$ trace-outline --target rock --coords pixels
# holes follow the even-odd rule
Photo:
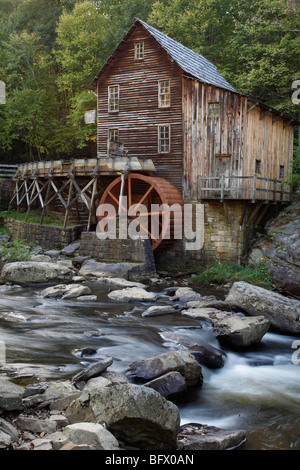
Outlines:
[[[270,322],[262,316],[257,316],[252,318],[246,317],[229,312],[225,312],[212,308],[192,308],[187,310],[183,310],[181,314],[203,321],[210,322],[213,326],[213,332],[222,345],[235,348],[245,348],[257,344],[268,330],[270,325]]]
[[[62,249],[61,252],[62,255],[67,256],[72,256],[76,253],[75,252],[79,250],[80,246],[80,240],[76,241],[75,241],[70,244]]]
[[[115,263],[106,263],[98,262],[91,259],[84,262],[80,268],[79,275],[86,276],[92,276],[98,278],[116,277],[125,278],[130,280],[134,277],[135,279],[138,274],[144,275],[148,272],[148,268],[146,267],[145,263],[131,263],[127,262]]]
[[[63,284],[58,285],[49,287],[45,289],[41,292],[42,297],[47,298],[56,298],[69,299],[87,295],[91,293],[91,291],[88,286],[86,286],[79,284],[71,284],[67,285]]]
[[[31,261],[40,262],[51,262],[52,260],[53,259],[49,256],[45,255],[31,255]]]
[[[126,279],[122,278],[112,277],[105,277],[107,278],[103,278],[103,281],[107,283],[112,284],[117,286],[126,288],[127,287],[134,287],[145,288],[146,286],[145,284],[138,282],[130,281]]]
[[[75,256],[72,262],[75,268],[80,269],[83,263],[92,258],[89,256],[77,256],[76,258]]]
[[[194,341],[183,335],[181,335],[171,332],[161,332],[160,335],[164,340],[174,342],[181,348],[183,347],[189,350],[194,356],[199,363],[206,366],[210,368],[219,368],[223,367],[226,355],[224,352],[214,347],[202,340],[200,344]]]
[[[189,387],[196,385],[202,385],[203,381],[202,370],[200,365],[192,354],[186,351],[170,351],[150,358],[134,362],[130,364],[128,369],[130,373],[134,378],[146,381],[150,381],[160,376],[172,371],[177,371],[184,377],[187,385]]]
[[[64,427],[69,424],[68,420],[67,419],[64,415],[58,414],[56,415],[51,415],[49,419],[50,421],[54,421],[59,428]]]
[[[268,319],[272,328],[277,331],[290,334],[297,335],[300,333],[300,301],[295,299],[288,298],[278,293],[267,290],[260,287],[254,286],[245,282],[235,282],[231,288],[226,298],[226,302],[230,303],[235,308],[241,309],[249,315],[261,315]]]
[[[15,427],[4,419],[0,418],[0,449],[4,449],[11,445],[12,443],[13,442],[18,440],[18,433]]]
[[[19,261],[19,262],[8,263],[4,265],[1,274],[1,278],[3,282],[12,282],[16,284],[20,284],[43,283],[59,281],[71,281],[73,274],[70,269],[52,262]]]
[[[156,295],[153,293],[147,292],[145,289],[141,288],[133,287],[129,287],[124,289],[119,290],[115,290],[109,293],[107,296],[113,300],[122,301],[120,302],[139,301],[153,301],[156,299]]]
[[[235,448],[241,445],[246,440],[246,433],[242,430],[233,430],[228,431],[212,426],[205,425],[197,423],[189,423],[180,427],[177,439],[179,444],[182,446],[184,451],[195,450],[226,450]]]
[[[113,357],[109,357],[97,363],[91,365],[85,369],[81,371],[72,378],[72,382],[73,384],[77,382],[84,381],[86,381],[94,377],[98,376],[104,371],[113,363]]]
[[[70,381],[66,380],[61,382],[56,382],[49,386],[45,392],[41,396],[44,402],[50,402],[50,409],[58,410],[63,409],[71,403],[75,399],[81,394]]]
[[[263,263],[268,269],[277,288],[287,293],[291,293],[299,296],[300,292],[299,285],[300,287],[300,202],[295,202],[289,206],[274,219],[266,224],[266,235],[260,238],[254,245],[248,260],[249,265],[254,266],[258,266]]]
[[[214,308],[218,310],[224,311],[228,311],[227,312],[231,310],[231,306],[229,303],[217,299],[213,296],[208,296],[210,297],[204,297],[200,300],[198,300],[188,301],[186,305],[187,308]]]
[[[195,299],[201,299],[202,297],[199,293],[195,292],[192,288],[188,287],[179,287],[175,292],[173,300],[183,300],[185,301]]]
[[[19,410],[19,411],[24,409],[24,406],[22,402],[22,398],[24,393],[24,387],[15,384],[10,381],[4,377],[0,377],[0,410],[10,411]]]
[[[87,415],[87,420],[90,421],[93,415],[95,422],[105,423],[108,430],[119,440],[131,446],[149,450],[170,450],[176,448],[176,437],[179,429],[180,421],[179,411],[176,405],[167,400],[154,390],[148,387],[141,386],[130,384],[125,384],[99,389],[94,389],[87,395],[74,401],[66,411],[66,415],[70,422],[78,422],[78,417],[82,418],[82,414]]]
[[[215,335],[222,345],[238,348],[244,348],[252,346],[260,342],[263,336],[265,335],[269,328],[270,324],[269,320],[262,316],[252,317],[253,318],[245,317],[241,317],[237,315],[233,315],[217,323],[214,328]]]
[[[112,385],[112,382],[109,380],[101,376],[99,377],[95,377],[88,380],[85,385],[84,388],[85,391],[95,389],[93,388],[98,388],[107,387]]]
[[[95,295],[82,295],[76,299],[79,301],[88,302],[93,302],[98,300],[97,296]]]
[[[77,445],[81,445],[88,446],[92,449],[97,450],[120,450],[118,441],[104,426],[98,423],[81,422],[66,426],[64,430],[60,439],[56,441],[54,445],[54,449],[60,449],[70,443]]]
[[[32,441],[31,444],[33,446],[33,450],[41,451],[45,451],[53,450],[52,441],[46,438],[39,438]]]
[[[187,390],[187,386],[184,377],[178,372],[174,371],[163,375],[144,384],[144,386],[150,387],[158,392],[163,396],[169,400],[175,401],[181,398],[186,395]]]
[[[101,373],[101,377],[102,377],[108,380],[112,383],[112,385],[124,384],[129,383],[129,381],[125,374],[119,373],[112,371],[106,371]]]
[[[61,253],[61,251],[59,250],[49,250],[44,252],[44,255],[48,256],[52,259],[58,259]]]
[[[48,433],[52,433],[56,431],[56,429],[57,425],[55,421],[51,421],[51,420],[47,418],[45,419],[41,419],[34,417],[30,417],[19,415],[17,419],[17,424],[20,429],[28,431],[34,433],[41,433],[43,432]]]
[[[172,314],[177,312],[176,308],[175,308],[172,306],[167,305],[165,306],[152,306],[150,307],[142,313],[143,318],[144,317],[151,316],[155,316],[167,314]]]

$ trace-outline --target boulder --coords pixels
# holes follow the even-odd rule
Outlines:
[[[0,418],[0,449],[4,449],[8,447],[13,442],[18,440],[18,432],[16,428],[11,424],[7,421],[2,418]]]
[[[81,394],[70,381],[66,380],[67,381],[56,382],[49,386],[45,392],[41,395],[37,395],[37,400],[40,401],[49,402],[50,409],[58,410],[63,409],[71,403],[75,399]]]
[[[69,285],[62,284],[57,285],[49,287],[45,289],[41,292],[42,297],[47,298],[59,298],[66,299],[77,298],[77,297],[89,295],[91,292],[90,288],[87,286],[79,284],[67,284]]]
[[[177,309],[171,305],[159,306],[153,305],[155,306],[151,306],[145,310],[142,314],[143,317],[154,316],[169,314],[172,314],[177,312]]]
[[[211,323],[213,327],[213,332],[221,344],[234,348],[246,348],[259,343],[269,328],[270,324],[269,320],[262,316],[256,316],[251,318],[229,312],[225,312],[212,308],[190,308],[190,309],[182,311],[182,314],[199,320]]]
[[[300,301],[295,299],[288,298],[276,292],[271,291],[243,282],[235,282],[231,288],[226,298],[226,302],[230,303],[235,308],[243,309],[248,315],[255,316],[262,315],[270,321],[271,328],[277,331],[289,334],[296,335],[300,334]]]
[[[115,263],[107,263],[99,262],[92,259],[85,261],[82,265],[80,269],[79,274],[83,276],[92,276],[98,278],[116,277],[125,278],[130,280],[134,278],[138,277],[139,274],[144,275],[149,274],[149,269],[145,263],[131,263],[127,262]]]
[[[156,295],[153,293],[147,292],[145,289],[136,287],[129,287],[124,289],[111,291],[111,292],[107,294],[110,299],[122,302],[137,301],[153,301],[156,299]]]
[[[75,241],[65,247],[61,250],[61,254],[67,256],[72,256],[79,250],[80,246],[80,240],[76,241]]]
[[[104,426],[98,423],[82,422],[69,425],[65,427],[60,438],[54,442],[53,447],[56,450],[64,448],[70,443],[80,446],[88,446],[89,450],[106,450],[111,451],[116,450],[120,450],[118,441]]]
[[[160,332],[160,336],[166,341],[174,343],[180,348],[184,347],[195,357],[200,364],[204,365],[209,368],[219,368],[223,367],[226,355],[224,352],[214,347],[202,340],[201,339],[201,344],[198,342],[196,342],[186,336],[171,332]]]
[[[267,223],[265,236],[258,239],[249,255],[248,263],[252,266],[258,266],[262,263],[267,267],[277,288],[284,292],[294,294],[299,296],[300,292],[299,285],[300,287],[300,202],[295,202],[279,213],[277,217]]]
[[[20,429],[32,432],[33,433],[41,433],[43,432],[48,433],[52,433],[56,431],[57,425],[55,421],[45,418],[47,419],[41,419],[34,417],[29,417],[21,415],[19,415],[17,419],[17,424]]]
[[[138,282],[131,281],[123,278],[115,277],[107,277],[103,278],[103,281],[107,283],[112,284],[116,286],[125,288],[128,287],[136,287],[145,288],[146,286],[145,284]]]
[[[192,354],[186,351],[170,351],[147,359],[136,361],[130,364],[128,370],[131,376],[137,379],[145,381],[150,381],[171,371],[177,371],[184,377],[187,385],[189,387],[196,385],[202,385],[203,381],[202,370],[200,365]]]
[[[228,431],[212,426],[205,425],[197,423],[189,423],[180,427],[177,439],[178,441],[178,447],[183,449],[184,451],[195,450],[227,450],[236,448],[246,441],[246,433],[242,430],[232,430]]]
[[[178,287],[180,288],[176,289],[173,300],[178,300],[185,301],[195,299],[201,299],[202,297],[199,293],[195,292],[192,288],[188,287]]]
[[[25,390],[24,387],[15,384],[4,377],[0,377],[0,410],[10,411],[19,410],[24,410],[24,405],[22,401],[22,398]]]
[[[111,357],[107,357],[109,358],[104,359],[98,363],[92,364],[86,368],[75,375],[72,379],[72,383],[74,384],[81,381],[85,381],[85,382],[94,377],[98,376],[103,372],[113,363],[113,358]]]
[[[131,446],[149,450],[171,450],[176,449],[176,438],[180,424],[180,418],[179,411],[176,405],[167,400],[160,394],[151,388],[132,384],[124,384],[98,389],[93,389],[89,393],[83,392],[81,397],[73,402],[66,411],[66,415],[70,423],[81,421],[91,421],[105,423],[108,430],[119,440]],[[82,420],[83,415],[88,419]]]
[[[174,401],[180,399],[186,395],[187,390],[187,386],[184,377],[178,372],[174,371],[163,375],[144,384],[144,386],[150,387],[158,392],[163,396],[169,400]]]
[[[15,284],[20,284],[45,283],[59,281],[72,281],[73,272],[68,267],[59,265],[55,263],[51,262],[18,261],[20,262],[7,263],[4,266],[1,273],[1,280],[4,282],[11,282]]]

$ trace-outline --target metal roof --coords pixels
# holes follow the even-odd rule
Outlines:
[[[165,50],[182,69],[182,70],[191,75],[200,81],[212,85],[229,90],[236,93],[238,92],[219,74],[217,67],[201,55],[182,45],[140,19],[137,19]]]

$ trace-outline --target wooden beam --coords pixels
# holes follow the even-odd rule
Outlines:
[[[255,226],[256,229],[260,223],[262,219],[266,214],[270,206],[269,204],[266,204],[263,209],[259,215],[259,216],[256,221]]]
[[[252,211],[246,223],[246,226],[250,226],[249,225],[256,215],[260,209],[263,203],[261,202],[256,205],[256,206]]]

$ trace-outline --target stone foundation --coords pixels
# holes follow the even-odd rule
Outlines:
[[[13,237],[25,240],[29,243],[33,243],[40,246],[45,249],[61,249],[75,240],[79,239],[82,230],[82,226],[75,226],[64,229],[61,227],[42,225],[42,226],[17,220],[10,218],[0,217],[0,226],[5,226],[9,231]]]
[[[5,179],[0,179],[0,211],[8,210],[7,209],[10,201],[13,195],[14,190],[15,186],[15,182],[13,180]]]
[[[89,256],[95,260],[107,263],[115,263],[124,262],[141,263],[145,264],[149,272],[155,272],[155,263],[153,253],[151,246],[150,240],[133,240],[129,238],[124,240],[120,239],[108,239],[102,240],[98,238],[96,232],[82,232],[81,237],[80,250],[79,252],[80,256]]]

